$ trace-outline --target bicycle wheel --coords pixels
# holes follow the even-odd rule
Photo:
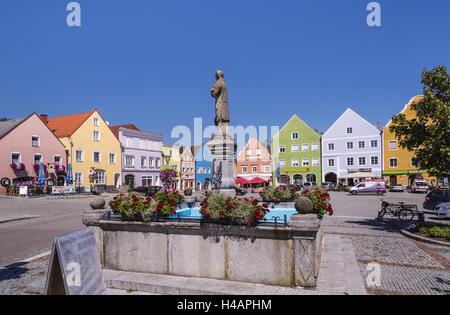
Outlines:
[[[414,217],[414,212],[412,210],[408,209],[402,209],[398,212],[398,216],[399,220],[405,222],[412,221]]]
[[[382,221],[383,218],[386,213],[386,209],[384,208],[382,209],[378,212],[378,216],[377,220],[380,221]]]

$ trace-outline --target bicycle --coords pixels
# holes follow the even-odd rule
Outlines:
[[[400,221],[405,222],[409,222],[414,219],[415,215],[418,211],[417,205],[406,205],[403,201],[396,204],[385,202],[387,201],[382,201],[381,205],[381,209],[378,213],[377,221],[382,221],[384,216],[388,213],[392,214],[392,216],[397,217]]]

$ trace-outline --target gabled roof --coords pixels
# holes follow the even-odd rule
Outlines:
[[[278,136],[284,128],[290,124],[292,120],[296,119],[300,121],[302,123],[312,131],[319,136],[318,132],[317,132],[314,130],[306,123],[296,114],[293,114],[293,115],[283,127],[272,137],[272,140]]]
[[[8,134],[14,129],[21,124],[31,116],[30,114],[30,116],[13,120],[1,121],[0,124],[0,139],[2,138]]]
[[[344,112],[333,124],[323,135],[322,138],[324,138],[326,137],[328,132],[334,128],[337,123],[347,115],[352,114],[356,115],[362,121],[372,128],[373,129],[378,133],[381,131],[377,129],[377,128],[360,115],[350,108],[347,108]]]
[[[421,95],[417,95],[410,99],[410,101],[406,104],[405,105],[401,112],[398,114],[404,113],[408,108],[409,107],[414,103],[416,103],[420,101],[425,96]],[[392,122],[392,118],[391,118],[388,123],[384,126],[383,130],[387,128]]]
[[[97,110],[95,109],[90,112],[71,115],[56,117],[52,118],[48,118],[48,122],[47,125],[51,131],[55,134],[56,137],[66,137],[70,136]]]
[[[196,148],[194,160],[199,162],[204,161],[211,162],[212,160],[212,158],[208,148],[206,145],[202,145],[204,146],[197,146],[193,148]]]
[[[125,125],[110,126],[110,128],[113,133],[116,137],[118,140],[119,138],[119,129],[122,128],[134,130],[138,131],[142,131],[141,130],[137,128],[134,124],[123,124]]]

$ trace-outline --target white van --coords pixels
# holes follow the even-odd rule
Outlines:
[[[365,181],[360,183],[356,186],[352,187],[349,191],[351,194],[356,195],[362,193],[375,193],[378,195],[382,195],[387,192],[386,191],[386,186],[384,181]]]
[[[424,180],[415,180],[411,186],[411,192],[415,193],[417,192],[421,192],[426,193],[428,190],[428,182]]]

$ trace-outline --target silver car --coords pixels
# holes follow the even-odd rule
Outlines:
[[[435,215],[440,218],[450,218],[450,203],[443,203],[438,205],[437,205],[434,210]]]

